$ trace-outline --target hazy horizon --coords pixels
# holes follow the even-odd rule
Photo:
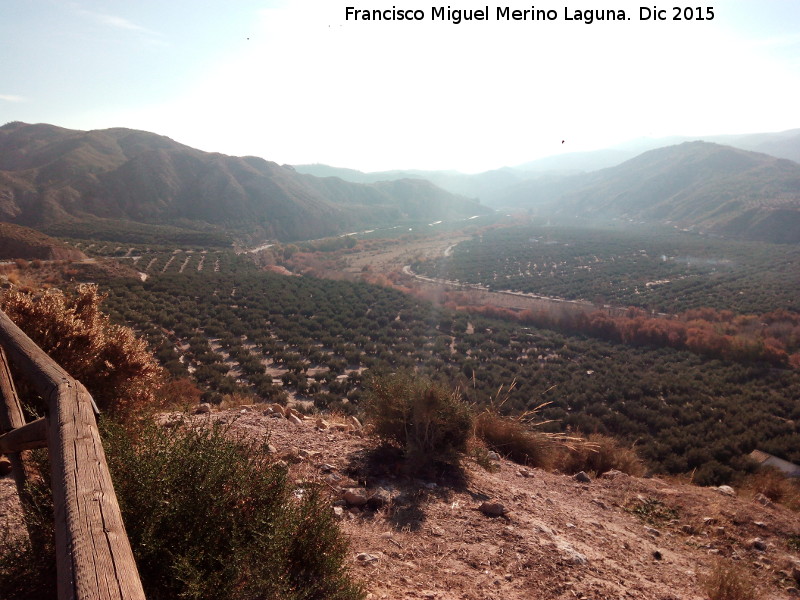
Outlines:
[[[800,94],[800,5],[774,1],[727,0],[724,6],[715,6],[713,20],[671,20],[641,20],[637,3],[621,0],[612,7],[625,13],[626,20],[582,22],[569,18],[568,4],[536,4],[558,16],[548,21],[497,20],[496,5],[467,1],[457,5],[463,10],[488,8],[490,19],[455,23],[430,18],[435,4],[396,6],[421,11],[423,20],[369,22],[346,19],[346,3],[317,0],[245,0],[234,5],[142,2],[110,5],[94,0],[72,2],[8,0],[0,27],[4,59],[0,67],[0,121],[44,122],[73,129],[133,128],[154,132],[199,149],[292,164],[324,164],[367,171],[411,169],[480,172],[560,154],[603,149],[644,137],[684,136],[697,139],[719,135],[785,131],[797,127],[795,103]],[[395,4],[380,0],[359,8],[392,8]],[[513,9],[529,9],[530,5],[508,5]]]

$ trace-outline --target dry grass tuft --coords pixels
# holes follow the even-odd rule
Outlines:
[[[600,434],[591,434],[583,442],[572,447],[562,456],[559,467],[563,471],[567,473],[576,473],[580,471],[593,472],[596,476],[614,469],[634,476],[641,476],[644,472],[643,464],[632,447],[625,447],[615,438]]]
[[[740,487],[751,491],[753,495],[762,494],[772,502],[781,504],[796,511],[800,510],[800,481],[788,478],[779,470],[772,468],[763,468],[745,479]]]
[[[559,463],[559,457],[582,443],[581,439],[576,437],[539,431],[535,428],[545,425],[547,421],[536,420],[540,412],[548,403],[544,403],[529,411],[514,417],[502,415],[501,410],[516,385],[514,380],[507,388],[501,386],[488,406],[475,417],[474,435],[491,449],[517,463],[532,467],[552,470]]]
[[[757,600],[762,596],[753,577],[745,571],[743,566],[726,560],[719,560],[712,569],[702,580],[702,589],[708,596],[709,600]]]

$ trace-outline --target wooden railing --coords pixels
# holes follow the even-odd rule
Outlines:
[[[145,600],[144,594],[107,465],[96,422],[94,402],[85,387],[69,375],[15,325],[6,314],[0,310],[0,431],[7,431],[0,438],[0,453],[9,454],[21,501],[26,502],[26,482],[30,476],[23,451],[46,446],[49,450],[54,510],[58,600]],[[48,404],[47,417],[29,423],[25,423],[6,355]],[[30,542],[37,543],[33,534]]]

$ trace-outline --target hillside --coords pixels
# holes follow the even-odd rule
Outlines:
[[[82,260],[87,257],[79,250],[34,230],[28,228],[0,222],[0,260],[20,258],[30,260],[38,259],[43,260]]]
[[[196,150],[155,134],[120,128],[83,132],[42,124],[32,125],[16,122],[0,127],[0,220],[65,234],[71,225],[83,232],[89,222],[110,230],[116,222],[121,230],[133,224],[169,225],[196,231],[220,228],[256,239],[298,240],[338,234],[360,227],[387,224],[405,220],[461,218],[490,212],[475,201],[452,195],[423,180],[403,180],[381,185],[360,185],[333,178],[322,179],[297,173],[294,169],[254,157],[233,157]]]
[[[455,171],[399,170],[364,172],[353,169],[334,167],[322,164],[293,165],[298,172],[321,177],[335,176],[347,181],[362,183],[384,182],[410,178],[426,180],[443,189],[455,194],[479,198],[483,204],[490,204],[499,191],[529,179],[532,175],[519,169],[509,167],[472,174],[466,174]]]
[[[800,242],[800,164],[770,156],[704,142],[687,142],[682,144],[650,151],[615,167],[589,174],[554,181],[548,186],[541,180],[517,186],[505,199],[509,205],[538,208],[542,214],[583,217],[593,219],[623,218],[671,223],[680,227],[713,232],[738,238],[791,243]]]
[[[377,460],[374,441],[344,427],[309,419],[297,425],[258,404],[195,416],[174,414],[164,417],[166,424],[182,417],[201,427],[216,422],[228,424],[231,434],[261,441],[267,433],[276,459],[287,462],[293,480],[322,482],[350,543],[349,561],[372,600],[403,598],[484,600],[567,599],[705,600],[703,580],[720,562],[757,580],[761,600],[775,600],[796,597],[800,519],[797,513],[768,501],[754,489],[738,489],[733,497],[713,488],[700,488],[674,480],[639,478],[613,471],[584,483],[568,475],[523,467],[504,459],[493,460],[490,472],[468,458],[461,481],[444,478],[414,479],[399,474],[392,459]],[[18,518],[13,480],[0,478],[0,517]],[[499,502],[509,511],[505,516],[490,518],[477,509],[485,501]],[[374,498],[360,508],[341,499],[343,489]]]
[[[449,171],[401,170],[367,172],[318,164],[294,165],[299,172],[321,176],[335,176],[345,180],[362,183],[397,179],[408,177],[425,179],[450,192],[479,198],[486,205],[505,208],[517,204],[529,204],[529,198],[549,198],[579,188],[584,180],[581,176],[619,165],[645,152],[697,140],[684,136],[673,136],[662,138],[640,138],[609,148],[590,151],[568,152],[541,158],[518,165],[472,174]],[[781,132],[731,135],[702,136],[703,141],[771,155],[800,163],[800,130],[794,129]]]

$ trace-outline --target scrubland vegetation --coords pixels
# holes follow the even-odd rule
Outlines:
[[[739,472],[753,467],[742,457],[756,447],[794,461],[800,460],[795,421],[800,415],[792,400],[800,389],[798,372],[755,357],[740,361],[649,341],[609,338],[528,325],[485,310],[484,314],[460,312],[381,286],[308,277],[289,277],[259,271],[248,257],[222,253],[220,271],[191,269],[159,271],[145,281],[112,279],[101,283],[108,296],[105,305],[117,320],[131,324],[147,336],[163,366],[175,377],[195,380],[205,399],[217,403],[235,395],[261,400],[284,401],[291,397],[307,402],[307,410],[337,409],[351,414],[362,411],[364,374],[409,370],[451,388],[459,387],[468,402],[487,406],[501,385],[518,382],[502,410],[515,415],[549,401],[541,413],[545,432],[614,435],[629,447],[632,443],[650,468],[671,473],[692,472],[697,483],[723,483]]]
[[[39,345],[88,387],[103,411],[102,432],[105,452],[147,598],[235,599],[266,598],[351,600],[364,597],[345,565],[347,542],[338,528],[321,489],[310,483],[298,494],[286,468],[270,459],[264,447],[230,437],[223,428],[160,427],[148,419],[165,401],[165,372],[130,328],[112,324],[100,310],[100,298],[94,286],[81,286],[73,296],[54,291],[36,294],[7,291],[1,306]],[[0,553],[0,588],[7,600],[36,600],[55,597],[55,550],[47,452],[38,450],[27,463],[34,477],[28,483],[30,503],[25,506],[25,521],[32,538],[5,538]],[[36,413],[44,409],[32,395],[23,393],[28,411]]]
[[[737,482],[788,506],[797,505],[797,489],[781,476],[765,473],[741,479],[755,468],[744,456],[755,447],[800,462],[795,422],[799,417],[800,373],[787,358],[716,353],[670,341],[677,322],[701,330],[709,322],[717,336],[733,325],[771,331],[796,317],[790,310],[749,322],[715,309],[693,309],[694,319],[672,321],[664,339],[640,333],[653,318],[634,310],[601,332],[586,322],[541,321],[490,307],[469,312],[369,283],[280,275],[260,271],[248,256],[196,248],[94,246],[86,241],[83,250],[129,262],[149,275],[145,280],[110,277],[72,291],[6,292],[1,305],[30,335],[88,387],[110,419],[104,425],[104,443],[148,598],[361,598],[364,593],[345,566],[347,546],[332,517],[325,490],[308,483],[298,493],[283,467],[273,462],[260,446],[230,437],[224,429],[155,428],[140,419],[163,406],[189,407],[201,400],[221,404],[295,400],[310,412],[331,410],[364,416],[375,437],[401,450],[406,474],[435,476],[471,458],[490,469],[489,450],[529,467],[597,475],[613,469],[640,475],[647,469],[690,476],[698,484]],[[10,543],[0,559],[0,580],[12,599],[45,597],[52,581],[52,543],[36,546]],[[737,582],[722,565],[707,578],[709,598],[738,598],[749,582]],[[48,534],[50,509],[45,475],[34,492],[38,509],[27,515],[31,525]],[[46,458],[39,457],[39,472],[47,474]],[[123,323],[134,327],[150,345],[139,339]],[[328,252],[326,245],[305,252]]]

